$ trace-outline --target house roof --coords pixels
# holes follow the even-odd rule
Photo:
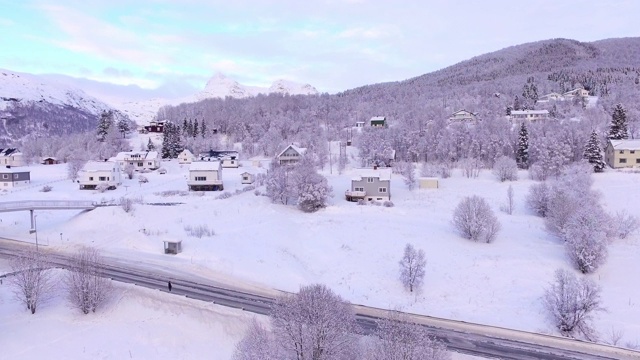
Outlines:
[[[243,175],[253,175],[253,174],[248,172],[244,172],[239,175],[245,176]]]
[[[131,151],[127,152],[121,152],[117,154],[114,158],[117,160],[122,161],[126,159],[130,159],[133,155],[141,155],[140,158],[145,159],[157,159],[158,157],[158,152],[156,151]]]
[[[532,114],[547,114],[550,112],[547,110],[512,110],[511,113],[511,115],[515,115]]]
[[[19,154],[21,153],[15,148],[2,148],[4,149],[0,149],[0,156],[7,156]]]
[[[189,171],[210,171],[214,170],[216,171],[220,170],[222,164],[218,161],[195,161],[197,162],[192,162],[189,167]]]
[[[279,157],[283,155],[281,154],[283,154],[290,148],[297,152],[300,155],[302,155],[306,153],[307,148],[303,148],[290,144],[280,153],[276,156]]]
[[[610,140],[610,143],[612,147],[616,150],[640,150],[640,139],[630,139],[628,140]]]
[[[107,171],[113,171],[117,166],[114,162],[110,161],[89,161],[83,166],[82,171],[86,172]]]
[[[6,174],[9,173],[13,174],[14,173],[30,173],[30,171],[25,169],[24,167],[12,167],[6,168],[8,167],[2,167],[4,168],[0,168],[0,173]]]
[[[462,109],[460,110],[459,110],[451,114],[451,116],[456,116],[454,115],[462,113],[471,115],[475,116],[476,114],[477,113],[473,113],[469,111]]]
[[[359,182],[363,178],[373,177],[374,178],[378,178],[381,180],[390,180],[392,172],[390,168],[380,168],[376,169],[368,168],[366,169],[357,169],[355,176],[351,179]]]
[[[385,121],[386,119],[386,117],[384,116],[375,116],[371,118],[370,121]]]
[[[179,155],[185,154],[186,155],[194,156],[192,152],[190,150],[186,149],[184,149]]]

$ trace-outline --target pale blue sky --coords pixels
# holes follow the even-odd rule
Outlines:
[[[88,0],[24,1],[0,0],[0,68],[29,73],[57,73],[120,84],[136,84],[150,89],[166,84],[190,85],[201,89],[214,73],[221,72],[247,85],[267,86],[279,78],[315,85],[320,91],[335,92],[366,84],[405,79],[439,69],[480,54],[527,42],[560,37],[586,41],[617,37],[639,36],[640,1],[632,0],[537,0],[523,1],[491,0],[485,1],[465,0],[382,1],[352,0],[234,0],[186,0],[108,1]]]

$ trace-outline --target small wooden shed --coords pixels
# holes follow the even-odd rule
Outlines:
[[[45,157],[41,159],[41,164],[46,165],[60,164],[60,161],[54,157]]]
[[[182,240],[163,240],[164,244],[164,253],[167,254],[177,254],[181,252],[182,252]]]
[[[255,178],[254,174],[248,173],[249,172],[244,172],[240,174],[241,176],[241,183],[244,184],[253,184],[255,180],[254,178]]]
[[[438,178],[430,178],[422,177],[424,178],[419,178],[419,188],[422,189],[437,189],[439,186],[438,182]]]

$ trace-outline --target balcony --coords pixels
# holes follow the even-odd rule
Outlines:
[[[347,201],[357,201],[361,199],[364,199],[366,195],[366,192],[364,191],[354,191],[348,190],[346,191],[345,192],[345,197]]]

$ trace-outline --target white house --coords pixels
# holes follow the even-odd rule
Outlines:
[[[195,161],[196,159],[195,155],[189,150],[188,149],[184,149],[178,156],[178,163],[181,164],[189,164]]]
[[[255,180],[255,175],[247,172],[244,172],[240,174],[241,176],[241,183],[244,184],[253,184]]]
[[[159,168],[161,164],[161,159],[157,151],[130,151],[128,152],[121,152],[116,155],[115,160],[119,165],[122,171],[124,171],[125,167],[130,165],[134,167],[136,171],[145,170],[154,170]]]
[[[224,168],[237,168],[241,165],[240,164],[239,160],[235,157],[222,157],[224,158],[220,159],[221,165]]]
[[[640,167],[640,139],[630,139],[628,140],[609,140],[609,141],[604,151],[605,162],[612,168],[621,168]]]
[[[222,167],[220,161],[197,161],[191,163],[189,169],[189,177],[187,183],[189,190],[196,191],[220,191],[224,190],[222,178]]]
[[[551,93],[540,96],[540,98],[538,100],[539,103],[547,102],[552,101],[560,101],[564,100],[564,98],[562,94],[554,92],[551,92]]]
[[[570,91],[564,93],[563,96],[564,99],[571,99],[575,97],[579,97],[581,98],[588,97],[589,95],[589,91],[583,88],[577,88]]]
[[[22,153],[14,148],[5,148],[0,150],[0,166],[4,165],[13,166],[25,166],[26,163]]]
[[[531,122],[535,122],[548,119],[549,114],[549,110],[512,110],[510,116],[511,120],[515,120],[518,121],[523,120],[527,120]]]
[[[475,123],[477,114],[471,112],[463,109],[455,112],[449,116],[448,121],[454,123]]]
[[[120,166],[117,162],[109,161],[88,161],[84,166],[79,173],[79,179],[78,181],[80,189],[94,189],[100,185],[106,185],[109,189],[113,189],[122,183],[121,178],[121,170]]]
[[[303,156],[306,152],[307,148],[301,148],[292,144],[289,145],[276,157],[280,165],[290,165],[298,163]]]
[[[7,165],[3,168],[0,168],[0,188],[4,189],[16,187],[29,184],[30,182],[30,171],[23,169],[17,168],[13,168],[9,165]]]
[[[356,170],[356,174],[352,179],[351,188],[344,193],[347,201],[357,201],[363,199],[371,201],[386,201],[391,199],[390,182],[392,171],[390,168],[379,168],[375,167],[373,168]]]

